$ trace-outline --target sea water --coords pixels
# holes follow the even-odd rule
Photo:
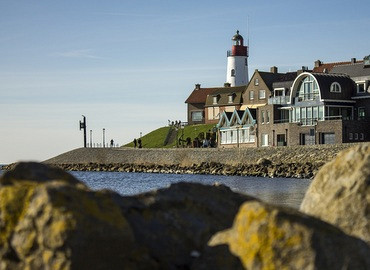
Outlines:
[[[246,176],[226,176],[204,175],[178,174],[133,173],[119,172],[90,172],[78,171],[80,172],[69,172],[94,190],[108,189],[117,192],[122,195],[132,195],[157,189],[167,187],[174,183],[181,182],[192,182],[201,183],[207,185],[211,185],[217,182],[230,187],[233,191],[253,196],[270,203],[298,208],[311,181],[310,179],[278,178],[250,177]],[[3,173],[0,170],[0,175]]]

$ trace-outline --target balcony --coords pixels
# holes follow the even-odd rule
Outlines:
[[[320,100],[319,94],[317,93],[311,93],[307,94],[301,95],[297,97],[295,97],[295,103],[300,102],[312,101],[316,101]]]
[[[290,97],[288,96],[274,96],[276,97],[272,97],[268,99],[268,104],[271,104],[284,105],[288,104]]]

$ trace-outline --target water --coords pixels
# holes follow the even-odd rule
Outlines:
[[[110,189],[122,195],[132,195],[160,188],[168,187],[170,184],[180,182],[194,182],[211,185],[216,182],[224,184],[228,186],[234,191],[253,196],[270,203],[298,208],[311,181],[312,180],[306,179],[280,178],[248,177],[244,176],[226,176],[204,175],[170,174],[135,173],[113,172],[69,172],[82,181],[93,190]],[[0,169],[0,175],[3,173]]]
[[[170,184],[180,182],[194,182],[211,185],[216,182],[224,184],[229,187],[234,191],[250,195],[259,198],[264,201],[274,204],[289,206],[294,208],[298,208],[311,181],[312,180],[306,179],[280,178],[248,177],[244,176],[226,176],[204,175],[172,174],[133,173],[111,172],[71,172],[74,176],[87,184],[91,188],[95,190],[108,189],[115,191],[123,195],[132,195],[160,188],[168,187]]]

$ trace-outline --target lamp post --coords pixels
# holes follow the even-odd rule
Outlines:
[[[105,128],[103,128],[103,146],[105,149]]]
[[[92,142],[92,130],[90,130],[90,147],[92,148],[93,147]]]
[[[82,114],[83,119],[82,123],[80,120],[80,130],[83,129],[84,131],[84,147],[86,148],[87,137],[86,136],[86,117],[83,115]]]

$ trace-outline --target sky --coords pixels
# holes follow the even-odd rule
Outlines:
[[[104,127],[106,142],[113,139],[116,144],[122,145],[157,128],[167,125],[168,120],[187,121],[185,101],[198,82],[204,87],[222,86],[226,80],[226,51],[231,49],[231,39],[237,29],[249,44],[249,73],[251,77],[255,69],[269,71],[271,66],[277,66],[280,72],[294,71],[304,66],[313,67],[314,61],[319,59],[324,62],[348,61],[353,57],[360,59],[370,54],[370,17],[367,12],[370,8],[370,1],[331,1],[259,1],[157,0],[111,0],[107,1],[95,0],[64,1],[42,0],[0,0],[0,165],[18,161],[42,161],[65,152],[83,146],[83,133],[79,128],[79,121],[86,115],[88,136],[92,130],[92,143],[102,143]]]

